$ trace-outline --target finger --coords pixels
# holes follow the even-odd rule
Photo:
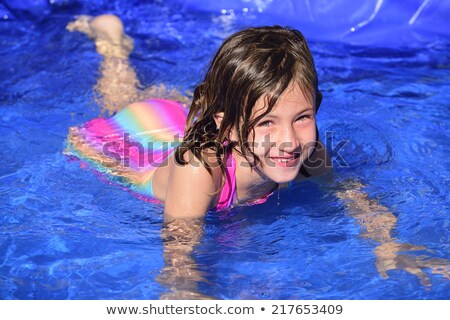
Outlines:
[[[410,267],[405,267],[404,270],[418,277],[420,282],[423,286],[431,286],[431,282],[429,278],[420,268]]]
[[[448,266],[436,266],[438,267],[433,267],[431,268],[431,272],[434,274],[439,274],[443,276],[445,278],[449,280],[450,280],[450,267]]]
[[[400,245],[397,247],[399,251],[420,251],[425,250],[428,248],[424,246],[419,246],[406,243],[402,244],[398,244]]]
[[[450,266],[449,261],[444,259],[438,258],[428,258],[427,256],[427,259],[422,258],[418,261],[420,261],[420,266],[422,269],[425,268],[430,268],[432,272],[436,274],[440,274],[445,277],[445,278],[450,279]]]
[[[385,279],[388,279],[389,277],[387,273],[387,269],[385,268],[384,264],[380,263],[381,262],[376,262],[376,266],[377,270],[381,276]]]

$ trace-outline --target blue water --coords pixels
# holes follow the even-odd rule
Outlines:
[[[76,7],[71,11],[60,11],[39,22],[22,19],[0,23],[0,143],[0,299],[157,299],[169,291],[168,286],[156,281],[164,268],[161,207],[140,201],[121,189],[106,183],[61,155],[68,128],[98,116],[99,108],[95,105],[93,89],[100,60],[91,41],[82,35],[67,32],[64,27],[77,11]],[[411,257],[426,255],[433,258],[450,259],[449,232],[449,160],[450,42],[435,42],[423,47],[407,48],[359,47],[340,43],[312,42],[311,48],[315,57],[324,99],[317,119],[323,141],[328,130],[329,148],[344,140],[349,142],[339,151],[347,166],[335,163],[334,181],[359,178],[369,196],[390,209],[399,220],[393,236],[400,242],[426,246],[430,251],[416,251],[405,254]],[[402,270],[390,271],[388,279],[381,278],[375,266],[376,259],[373,250],[378,244],[361,237],[361,230],[343,203],[334,194],[336,183],[305,181],[272,196],[266,204],[209,214],[203,227],[204,233],[191,255],[204,278],[196,284],[198,293],[221,299],[450,299],[450,281],[425,269],[431,281],[431,287],[420,285],[418,278]],[[171,84],[183,90],[192,90],[200,80],[205,66],[224,37],[245,26],[256,23],[253,17],[179,12],[178,7],[157,3],[124,8],[111,7],[105,8],[121,15],[137,46],[130,59],[143,84],[160,83]]]

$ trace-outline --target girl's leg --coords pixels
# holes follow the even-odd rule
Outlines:
[[[95,43],[97,52],[102,55],[103,59],[100,68],[100,76],[97,81],[95,89],[98,95],[98,102],[102,110],[102,113],[107,112],[110,114],[115,113],[129,104],[139,99],[139,88],[140,84],[135,71],[131,65],[128,58],[133,48],[133,41],[129,36],[124,33],[123,25],[120,19],[113,15],[101,15],[96,17],[84,16],[80,16],[74,21],[67,25],[68,31],[78,31],[86,34]]]
[[[124,33],[123,25],[120,19],[116,16],[107,14],[94,17],[83,15],[67,25],[68,31],[78,31],[84,33],[95,42],[97,52],[103,56],[103,60],[100,67],[100,76],[97,81],[95,89],[98,94],[97,102],[101,107],[102,113],[107,112],[112,114],[122,109],[131,103],[138,101],[142,101],[151,98],[160,98],[176,100],[188,105],[191,99],[175,88],[168,88],[162,84],[157,85],[153,85],[143,90],[135,71],[131,65],[128,58],[133,48],[133,39]]]

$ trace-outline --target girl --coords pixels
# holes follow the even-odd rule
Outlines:
[[[110,119],[97,118],[82,126],[70,128],[67,153],[87,161],[95,167],[146,200],[163,202],[166,227],[163,231],[165,266],[159,280],[172,290],[171,298],[200,298],[195,284],[203,279],[191,254],[202,235],[202,217],[211,209],[224,209],[239,205],[257,204],[265,201],[277,187],[288,182],[310,176],[322,175],[330,170],[330,162],[319,140],[315,117],[322,98],[318,88],[317,75],[312,56],[305,39],[299,31],[276,26],[245,29],[227,38],[216,54],[202,83],[195,89],[189,111],[180,103],[164,99],[175,99],[185,104],[189,100],[175,90],[168,91],[164,86],[155,86],[143,91],[128,60],[133,44],[132,39],[125,34],[120,19],[112,15],[103,15],[95,18],[83,15],[66,27],[71,31],[81,31],[94,40],[97,50],[103,57],[101,72],[96,88],[100,95],[103,109],[116,114]],[[396,227],[397,219],[387,208],[368,198],[359,182],[348,182],[337,188],[336,194],[346,205],[360,226],[361,235],[379,244],[374,251],[376,258],[376,267],[382,276],[387,277],[388,270],[403,269],[417,276],[423,285],[430,285],[430,281],[423,268],[450,278],[447,260],[422,257],[401,253],[426,248],[400,242],[392,236],[392,230]],[[166,98],[135,102],[148,97]]]
[[[203,217],[210,209],[225,209],[235,205],[261,203],[281,185],[302,177],[325,172],[326,161],[324,148],[318,148],[315,116],[321,101],[313,58],[303,35],[299,31],[275,26],[245,29],[226,39],[215,56],[203,82],[195,89],[189,113],[179,104],[164,99],[133,103],[108,120],[96,119],[81,127],[71,128],[69,139],[69,153],[92,162],[98,170],[121,178],[121,183],[128,183],[132,190],[141,196],[164,202],[164,214],[167,219]],[[128,100],[139,96],[134,89],[131,94],[121,94],[131,86],[136,88],[137,79],[127,60],[132,47],[132,40],[123,33],[123,26],[116,16],[104,15],[91,19],[84,17],[68,26],[69,30],[83,31],[94,39],[97,49],[110,64],[104,63],[99,89],[111,106],[117,107],[121,99]],[[114,65],[121,75],[119,81],[103,80],[111,73],[109,65]],[[183,136],[183,142],[176,141],[179,136]]]

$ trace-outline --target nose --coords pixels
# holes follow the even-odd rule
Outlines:
[[[300,150],[300,138],[298,134],[295,129],[291,126],[287,126],[283,128],[282,129],[277,142],[278,148],[281,152],[290,153],[299,152]]]

